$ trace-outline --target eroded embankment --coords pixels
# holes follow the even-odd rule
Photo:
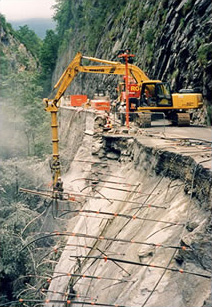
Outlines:
[[[51,306],[78,306],[103,304],[100,306],[151,306],[157,307],[210,306],[210,281],[208,277],[211,273],[211,228],[210,219],[211,207],[210,194],[212,178],[211,173],[195,163],[194,159],[171,152],[144,145],[138,137],[96,133],[92,136],[90,131],[94,118],[93,114],[88,116],[69,110],[66,114],[65,130],[66,138],[71,138],[72,143],[66,143],[66,154],[70,150],[70,156],[74,156],[74,160],[66,166],[67,172],[64,178],[66,188],[84,194],[82,204],[66,204],[66,211],[61,213],[61,224],[65,218],[69,225],[67,231],[64,235],[68,240],[48,289],[48,299],[56,301],[46,305]]]

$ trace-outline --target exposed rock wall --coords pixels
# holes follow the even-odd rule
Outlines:
[[[87,112],[80,110],[77,111],[75,108],[72,109],[64,107],[60,109],[59,121],[60,133],[59,137],[60,141],[60,149],[62,153],[62,164],[64,168],[63,172],[67,171],[70,165],[70,161],[72,161],[76,155],[77,152],[82,145],[85,138],[85,133],[93,130],[94,120],[95,115],[93,111],[87,111]],[[91,147],[87,149],[91,151]]]
[[[35,59],[32,55],[26,48],[15,36],[11,27],[5,21],[0,14],[0,49],[1,69],[0,76],[1,78],[5,77],[9,73],[16,73],[27,70],[28,71],[35,71],[37,67],[37,64]]]
[[[185,0],[141,1],[134,0],[128,1],[118,10],[110,11],[110,14],[106,11],[101,23],[98,34],[98,40],[92,30],[89,31],[89,17],[87,16],[87,25],[83,28],[78,22],[70,33],[70,42],[66,51],[59,57],[54,76],[53,83],[58,79],[63,70],[74,56],[77,51],[81,51],[83,54],[111,60],[117,60],[117,53],[119,49],[128,48],[136,55],[135,64],[145,71],[150,78],[155,79],[159,79],[170,82],[174,91],[184,88],[190,87],[195,88],[204,94],[205,101],[207,106],[212,104],[211,97],[212,97],[211,60],[212,51],[211,36],[211,22],[212,4],[210,0]],[[112,99],[116,94],[114,89],[117,82],[117,77],[112,76],[84,75],[80,75],[76,80],[69,91],[71,93],[82,93],[92,96],[99,86],[106,90],[108,85],[112,85],[111,90]],[[86,1],[81,1],[80,5],[86,12]],[[89,42],[93,40],[94,52],[89,46]],[[79,6],[75,3],[76,14]],[[93,1],[94,8],[97,4]]]

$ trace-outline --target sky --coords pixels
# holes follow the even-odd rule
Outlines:
[[[0,13],[4,15],[5,16],[7,21],[13,21],[25,19],[38,18],[50,18],[52,17],[54,12],[52,8],[51,7],[55,4],[56,0],[0,0]]]

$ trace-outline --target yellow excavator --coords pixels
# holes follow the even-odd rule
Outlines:
[[[190,124],[190,114],[186,111],[201,108],[203,105],[203,99],[202,94],[193,92],[187,92],[171,93],[169,83],[158,80],[150,80],[144,72],[138,67],[132,64],[128,64],[128,74],[131,79],[135,80],[134,86],[139,94],[134,97],[129,98],[129,111],[137,113],[136,121],[140,126],[143,125],[147,126],[151,125],[151,112],[162,112],[174,123],[181,126]],[[53,146],[53,160],[51,164],[51,167],[53,175],[53,186],[57,185],[60,175],[60,166],[58,144],[58,133],[57,114],[59,106],[59,101],[72,81],[79,72],[88,73],[103,74],[120,75],[124,76],[126,73],[126,65],[120,62],[111,61],[85,56],[84,57],[79,51],[63,73],[54,87],[57,91],[53,99],[43,99],[46,105],[45,110],[51,113],[52,140]],[[82,58],[94,62],[101,63],[101,65],[87,66],[82,65]]]

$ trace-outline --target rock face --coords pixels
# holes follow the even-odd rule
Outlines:
[[[86,15],[88,1],[81,0],[80,5],[84,13],[72,27],[72,30],[66,40],[68,47],[59,58],[56,68],[53,83],[59,77],[62,71],[73,58],[77,51],[81,51],[84,55],[93,56],[110,60],[117,60],[117,53],[119,49],[131,48],[131,52],[135,54],[135,64],[145,71],[151,79],[158,79],[170,82],[173,90],[178,91],[182,88],[186,88],[191,87],[203,93],[210,117],[212,90],[211,68],[212,64],[211,57],[212,52],[211,33],[211,20],[212,4],[210,0],[187,0],[139,1],[135,0],[129,1],[120,1],[118,11],[116,6],[112,7],[112,3],[110,1],[111,11],[106,7],[100,23],[99,16],[91,24],[92,18]],[[92,97],[97,88],[107,89],[108,85],[112,85],[110,93],[112,98],[116,95],[114,89],[117,82],[117,77],[111,76],[85,75],[81,75],[72,86],[69,93],[84,93],[88,94]],[[76,2],[72,10],[77,16],[79,7]],[[88,2],[94,6],[93,10],[97,9],[96,1],[93,0]]]
[[[2,16],[0,14],[0,44],[1,70],[0,74],[4,76],[9,72],[16,73],[26,70],[29,71],[33,71],[37,68],[37,64],[35,59],[22,43],[15,38],[13,31],[10,25],[6,23]]]
[[[197,307],[210,306],[210,278],[212,269],[211,248],[211,188],[212,184],[211,171],[196,163],[193,158],[153,146],[146,145],[141,138],[130,135],[115,135],[108,133],[99,134],[93,113],[76,112],[77,110],[63,108],[61,115],[61,122],[63,130],[62,142],[66,147],[62,155],[69,155],[70,161],[68,171],[64,177],[65,190],[82,192],[87,195],[82,203],[78,213],[73,217],[67,215],[68,229],[64,234],[68,237],[67,244],[62,253],[47,291],[48,306],[55,307],[60,307],[62,302],[71,300],[72,306],[83,306],[83,302],[92,305],[113,306],[186,307],[193,306]],[[97,129],[92,135],[86,133],[86,129],[91,130],[92,126]],[[58,239],[58,246],[62,245],[61,239]],[[80,131],[75,130],[77,122]]]

